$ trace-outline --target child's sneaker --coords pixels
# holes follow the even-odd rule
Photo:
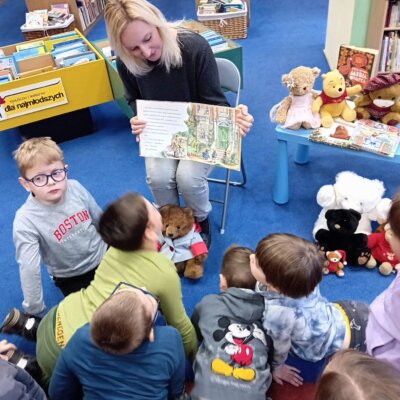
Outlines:
[[[7,315],[4,320],[0,328],[0,332],[4,333],[15,334],[21,335],[27,339],[35,341],[36,337],[37,329],[41,319],[38,317],[31,316],[22,312],[14,307]]]

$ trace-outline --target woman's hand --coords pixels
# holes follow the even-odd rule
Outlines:
[[[247,136],[246,135],[250,130],[253,124],[254,120],[253,116],[248,112],[248,107],[244,105],[238,105],[235,110],[236,110],[236,122],[239,126],[240,132],[243,137]]]
[[[16,346],[14,344],[10,343],[6,340],[1,340],[0,343],[0,358],[5,360],[8,361],[8,359],[6,355],[4,353],[8,352],[10,350],[16,350]]]
[[[136,137],[136,141],[139,142],[140,140],[140,135],[143,131],[146,125],[146,122],[142,120],[138,119],[138,117],[136,116],[132,118],[131,117],[130,122],[131,126],[132,134],[137,135]]]
[[[303,385],[303,379],[300,374],[300,370],[297,369],[286,364],[282,364],[273,370],[272,375],[274,381],[280,385],[284,382],[287,382],[297,387]]]

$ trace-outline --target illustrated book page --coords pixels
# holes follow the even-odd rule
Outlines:
[[[321,143],[344,148],[356,149],[352,142],[350,140],[356,125],[355,123],[351,123],[341,119],[339,120],[334,120],[333,124],[330,128],[326,128],[322,127],[316,129],[309,135],[309,140],[314,142]]]
[[[340,45],[337,67],[339,71],[344,77],[346,81],[346,86],[352,86],[359,84],[364,88],[372,76],[376,75],[377,69],[377,57],[378,51],[373,49],[363,48],[352,46]]]
[[[390,157],[394,157],[398,148],[400,136],[400,129],[394,126],[390,126],[376,121],[367,119],[358,121],[350,139],[350,141],[354,147],[363,150]]]
[[[196,161],[208,164],[221,166],[235,170],[240,170],[241,150],[241,136],[236,125],[234,108],[196,103],[138,100],[136,100],[138,119],[146,121],[146,126],[140,137],[140,155],[144,157],[167,158]]]

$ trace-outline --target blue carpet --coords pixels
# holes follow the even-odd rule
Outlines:
[[[238,41],[243,46],[244,64],[244,89],[240,100],[249,107],[255,118],[254,128],[242,145],[249,180],[246,188],[233,188],[230,192],[230,202],[225,236],[218,234],[222,207],[215,204],[211,216],[213,242],[203,279],[195,282],[182,279],[183,297],[187,311],[190,315],[195,305],[205,294],[218,292],[218,276],[223,252],[232,242],[255,248],[259,239],[272,232],[290,232],[310,239],[313,225],[320,211],[315,199],[316,194],[321,185],[333,183],[337,172],[348,169],[366,177],[382,179],[387,189],[386,196],[391,197],[399,187],[394,169],[399,167],[381,161],[372,165],[367,159],[345,157],[335,152],[333,157],[330,147],[311,152],[309,164],[302,166],[293,163],[294,148],[290,147],[290,175],[291,197],[288,204],[279,207],[272,200],[272,186],[274,178],[277,146],[274,137],[274,127],[269,121],[268,113],[271,106],[288,94],[281,84],[281,75],[299,65],[318,66],[324,73],[329,69],[322,52],[324,45],[328,2],[324,0],[270,0],[266,1],[251,1],[251,23],[247,39]],[[108,103],[91,108],[97,130],[95,134],[62,143],[66,161],[70,166],[70,177],[77,179],[92,193],[102,208],[127,191],[137,191],[152,197],[145,182],[144,160],[138,156],[138,147],[129,131],[129,123],[116,104]],[[26,199],[26,193],[17,181],[18,173],[11,155],[21,141],[17,129],[2,132],[0,136],[0,202],[2,209],[0,216],[0,259],[2,275],[0,282],[0,319],[11,306],[20,306],[22,298],[12,236],[12,223],[16,211]],[[380,276],[379,271],[348,267],[343,280],[331,274],[323,279],[321,292],[330,299],[354,299],[371,302],[375,296],[388,286],[393,278]],[[19,28],[23,23],[25,8],[24,2],[7,0],[0,8],[0,37],[3,45],[21,41],[22,37]],[[195,18],[195,0],[177,0],[173,2],[157,0],[155,4],[161,8],[169,19]],[[49,308],[62,298],[43,269],[43,281],[46,303]],[[106,37],[104,22],[100,21],[89,35],[89,39],[96,40]],[[211,197],[222,196],[222,187],[211,185]],[[15,339],[24,348],[33,349],[26,344]],[[319,77],[317,89],[322,85]]]

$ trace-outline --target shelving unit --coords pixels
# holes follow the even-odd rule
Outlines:
[[[93,1],[89,0],[81,0],[79,3],[83,4],[79,7],[76,0],[24,0],[29,11],[40,9],[50,9],[52,4],[67,3],[69,6],[70,13],[74,15],[75,25],[85,36],[89,33],[98,20],[102,17],[105,4],[105,0],[97,0]],[[90,20],[91,21],[86,23],[84,22]]]
[[[389,10],[389,0],[371,0],[370,16],[369,18],[367,36],[366,46],[374,48],[379,49],[378,59],[379,61],[379,73],[385,73],[399,72],[400,68],[399,66],[396,70],[385,71],[387,70],[381,68],[381,60],[383,48],[382,47],[382,42],[384,38],[386,33],[391,32],[399,32],[399,38],[400,36],[400,26],[396,26],[386,27],[387,14]],[[400,51],[400,46],[399,46],[397,51]]]
[[[367,47],[379,49],[379,46],[367,46],[366,39],[370,14],[370,0],[330,0],[329,3],[324,53],[330,68],[332,69],[336,68],[337,64],[340,45],[350,45],[360,47]],[[382,8],[382,0],[378,0]]]

